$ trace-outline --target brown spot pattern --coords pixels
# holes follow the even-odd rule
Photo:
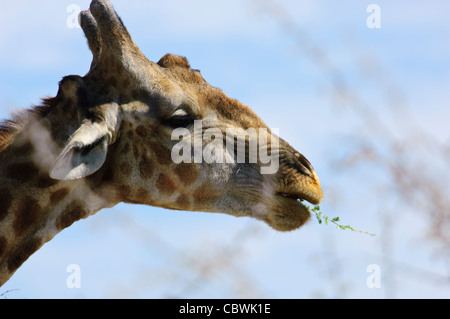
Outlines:
[[[130,140],[133,139],[134,134],[132,130],[128,130],[126,133],[126,134],[129,140],[130,138]]]
[[[141,137],[144,138],[148,137],[147,136],[147,131],[143,125],[138,125],[140,126],[137,126],[136,130],[136,134]]]
[[[10,191],[6,189],[0,189],[0,221],[2,221],[7,215],[7,214],[12,202],[12,196]]]
[[[20,203],[18,208],[16,212],[15,220],[13,222],[13,228],[17,237],[21,235],[37,222],[42,212],[41,208],[37,200],[27,196]]]
[[[129,152],[130,150],[130,144],[127,142],[125,142],[122,147],[122,153],[125,154]]]
[[[112,183],[114,180],[114,173],[111,167],[107,167],[102,176],[102,182],[107,183]]]
[[[218,197],[218,193],[217,191],[211,183],[207,182],[195,190],[193,197],[196,203],[203,203]]]
[[[28,258],[31,255],[38,250],[42,243],[41,239],[33,237],[25,242],[23,245],[18,248],[13,252],[8,260],[7,268],[11,272],[19,268]]]
[[[75,202],[70,205],[68,209],[61,214],[56,220],[56,227],[61,230],[70,226],[76,221],[77,221],[88,216],[82,205],[78,202]]]
[[[139,150],[136,144],[133,144],[132,148],[133,154],[134,157],[137,158],[139,157]]]
[[[159,191],[164,194],[170,194],[174,192],[176,188],[176,186],[175,184],[170,177],[164,174],[160,174],[156,182],[156,185]]]
[[[63,188],[56,191],[50,195],[50,205],[54,206],[55,205],[57,204],[66,197],[69,192],[69,189],[67,188]]]
[[[190,207],[190,202],[189,197],[183,194],[181,194],[181,195],[177,197],[176,202],[177,207],[183,209],[189,209]]]
[[[39,188],[48,188],[58,183],[58,180],[51,179],[49,176],[44,175],[40,175],[36,180],[35,186]]]
[[[34,152],[34,148],[30,141],[26,141],[26,142],[19,146],[14,149],[14,156],[19,157],[24,156],[30,156]]]
[[[120,84],[122,88],[127,88],[131,85],[131,81],[126,77],[124,78],[123,78]]]
[[[28,163],[19,163],[13,164],[8,166],[7,171],[7,177],[18,180],[22,182],[24,182],[33,178],[39,173],[39,169],[38,168],[34,163],[30,162]]]
[[[121,173],[127,176],[131,174],[132,170],[132,166],[127,162],[123,162],[120,166],[120,169]]]
[[[142,178],[146,179],[150,179],[153,175],[154,169],[153,165],[153,161],[149,158],[145,156],[143,156],[139,163],[139,171]]]
[[[1,236],[0,239],[0,261],[2,257],[4,255],[5,255],[7,247],[7,241],[5,237]]]
[[[199,175],[199,170],[196,164],[194,163],[179,163],[175,169],[174,171],[175,173],[178,177],[181,182],[186,186],[190,185],[191,184],[197,180]]]
[[[120,185],[119,187],[120,191],[120,195],[121,199],[125,200],[128,199],[131,193],[131,188],[127,185]]]
[[[144,201],[149,197],[149,193],[148,190],[142,187],[140,188],[139,188],[136,194],[137,199]]]
[[[151,143],[150,145],[151,153],[158,162],[158,163],[162,165],[166,165],[171,163],[173,162],[171,156],[171,151],[162,145],[160,144],[155,143]]]

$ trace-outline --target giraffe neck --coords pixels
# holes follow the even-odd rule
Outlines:
[[[105,207],[110,207],[115,204],[105,199],[99,190],[98,179],[70,181],[59,181],[51,179],[48,175],[49,164],[36,148],[36,143],[30,135],[24,134],[19,134],[11,145],[0,152],[0,286],[4,284],[23,263],[31,255],[63,229],[70,226],[73,222],[93,214]]]

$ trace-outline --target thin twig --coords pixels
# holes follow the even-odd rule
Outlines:
[[[329,221],[330,222],[331,222],[338,226],[339,228],[344,230],[348,229],[353,231],[358,232],[369,235],[375,237],[376,237],[376,234],[356,229],[349,225],[343,225],[337,222],[339,222],[341,217],[337,217],[331,218],[327,216],[322,214],[320,210],[320,206],[310,207],[311,206],[306,206],[309,210],[310,212],[315,214],[317,219],[320,225],[323,221],[327,226]]]

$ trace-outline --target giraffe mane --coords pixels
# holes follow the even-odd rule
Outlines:
[[[15,136],[33,119],[45,117],[58,103],[58,96],[56,97],[50,97],[41,99],[41,105],[34,105],[28,109],[23,109],[16,111],[11,114],[12,119],[7,119],[0,122],[0,153],[4,151],[10,144]]]

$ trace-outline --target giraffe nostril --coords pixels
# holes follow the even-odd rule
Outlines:
[[[295,167],[299,172],[303,174],[311,177],[313,174],[314,170],[312,166],[308,160],[301,154],[300,153],[295,151],[294,154],[294,156],[296,160],[294,161],[295,165]]]

